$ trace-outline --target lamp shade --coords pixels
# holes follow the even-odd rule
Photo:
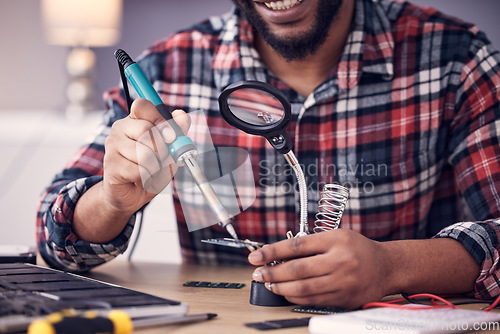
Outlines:
[[[96,47],[111,46],[115,44],[119,41],[121,24],[122,10],[122,0],[41,0],[41,5],[42,19],[44,26],[45,39],[48,44],[59,45]]]

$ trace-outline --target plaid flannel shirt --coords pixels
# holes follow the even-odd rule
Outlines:
[[[252,206],[236,217],[234,225],[240,238],[270,243],[283,239],[288,230],[296,231],[299,211],[295,177],[281,155],[275,152],[263,138],[246,134],[226,124],[219,114],[217,99],[222,89],[231,83],[243,80],[256,80],[270,83],[282,91],[292,104],[292,120],[288,128],[297,158],[304,170],[308,192],[309,223],[313,224],[321,187],[324,183],[339,183],[350,187],[350,196],[340,227],[351,229],[375,240],[384,241],[400,239],[444,237],[457,239],[482,267],[473,292],[476,297],[489,298],[499,294],[500,161],[500,56],[482,32],[475,26],[444,15],[433,9],[384,0],[357,0],[352,27],[340,60],[324,81],[307,98],[292,90],[268,69],[253,46],[254,36],[253,29],[237,10],[223,16],[210,19],[158,42],[142,54],[139,62],[167,106],[192,111],[200,109],[205,111],[214,145],[240,147],[247,150],[252,164],[257,196]],[[104,142],[113,122],[127,115],[122,91],[116,87],[105,94],[108,107],[101,132],[94,141],[83,147],[55,179],[43,196],[38,214],[37,231],[40,253],[49,264],[75,271],[88,269],[113,258],[125,250],[135,221],[133,216],[122,233],[108,244],[93,244],[79,240],[71,230],[73,211],[78,198],[90,187],[102,179]],[[183,260],[203,263],[246,263],[245,252],[201,243],[201,239],[228,236],[218,225],[188,233],[179,197],[174,193],[174,198]]]

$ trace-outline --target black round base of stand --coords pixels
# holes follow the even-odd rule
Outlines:
[[[295,305],[291,303],[282,296],[276,294],[269,290],[265,287],[264,283],[260,282],[252,281],[251,286],[250,300],[250,304],[260,306],[284,306]]]

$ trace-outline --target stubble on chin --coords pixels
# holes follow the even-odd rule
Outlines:
[[[253,0],[231,0],[233,2],[254,28],[254,29],[267,44],[278,54],[287,61],[291,61],[302,60],[311,54],[314,54],[327,39],[331,25],[334,21],[343,3],[343,0],[319,0],[315,16],[315,22],[310,29],[299,34],[286,36],[278,36],[272,31],[256,10]]]

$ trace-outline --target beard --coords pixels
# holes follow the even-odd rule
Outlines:
[[[302,60],[309,55],[314,54],[326,40],[328,36],[330,27],[332,23],[335,19],[343,3],[343,0],[318,0],[318,7],[316,11],[314,23],[309,30],[292,36],[287,36],[281,37],[272,32],[270,28],[257,12],[255,8],[252,0],[232,0],[235,4],[266,43],[277,53],[287,61]]]

